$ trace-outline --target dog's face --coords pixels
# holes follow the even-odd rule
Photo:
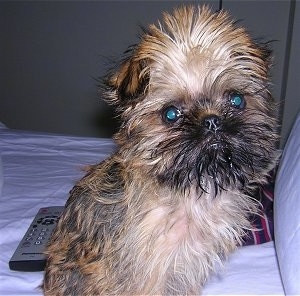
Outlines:
[[[163,23],[156,26],[152,25],[144,33],[139,44],[130,50],[129,55],[122,63],[116,72],[110,75],[106,83],[106,94],[109,100],[117,106],[122,120],[122,125],[115,137],[124,161],[132,167],[145,171],[165,185],[185,190],[193,185],[205,190],[209,183],[215,194],[221,189],[237,188],[241,190],[253,182],[262,181],[274,160],[276,136],[276,122],[274,118],[274,104],[268,88],[269,53],[268,49],[255,45],[243,28],[237,28],[225,12],[211,13],[206,7],[198,8],[184,7],[174,11],[173,15],[165,14]]]

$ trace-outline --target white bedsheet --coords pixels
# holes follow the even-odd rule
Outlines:
[[[100,161],[109,155],[114,147],[112,140],[74,137],[26,132],[11,130],[0,124],[0,150],[2,159],[3,187],[0,195],[0,295],[40,295],[41,291],[37,288],[42,282],[43,272],[19,272],[9,270],[8,262],[18,244],[39,208],[56,205],[64,205],[69,191],[73,186],[75,181],[84,175],[83,167]],[[284,295],[278,268],[273,241],[262,245],[242,247],[230,257],[223,270],[212,278],[207,284],[204,291],[204,295],[237,294],[255,294]]]

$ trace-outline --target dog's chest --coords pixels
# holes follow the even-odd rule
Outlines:
[[[219,240],[223,236],[228,236],[228,233],[232,232],[232,238],[234,235],[234,228],[237,221],[234,221],[231,208],[234,207],[235,200],[230,200],[230,195],[228,194],[214,198],[208,195],[203,194],[202,196],[190,196],[182,199],[178,204],[167,205],[162,205],[155,207],[147,213],[142,223],[144,228],[151,233],[150,238],[150,244],[155,248],[159,245],[163,246],[165,250],[175,252],[190,249],[194,252],[204,252],[204,247],[214,243],[215,240]]]

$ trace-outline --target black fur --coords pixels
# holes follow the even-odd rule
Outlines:
[[[267,169],[273,155],[273,139],[272,127],[263,121],[258,121],[255,123],[248,123],[245,118],[253,116],[250,111],[242,111],[237,113],[229,112],[221,117],[221,127],[217,132],[207,131],[201,122],[186,116],[182,122],[174,129],[180,130],[181,136],[167,139],[158,146],[153,153],[152,158],[162,155],[162,157],[172,149],[174,156],[174,161],[158,176],[159,181],[177,189],[181,189],[185,190],[189,188],[191,183],[196,182],[202,190],[206,191],[208,182],[211,184],[216,196],[218,191],[235,187],[243,190],[255,179],[255,175]],[[154,166],[153,171],[157,171]]]

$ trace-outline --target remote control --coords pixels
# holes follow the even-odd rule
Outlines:
[[[45,207],[40,209],[34,219],[18,246],[16,250],[11,258],[9,262],[9,267],[11,270],[22,271],[43,271],[45,267],[46,262],[46,258],[43,253],[50,237],[52,232],[53,231],[64,208],[63,206],[52,206],[50,207]]]

